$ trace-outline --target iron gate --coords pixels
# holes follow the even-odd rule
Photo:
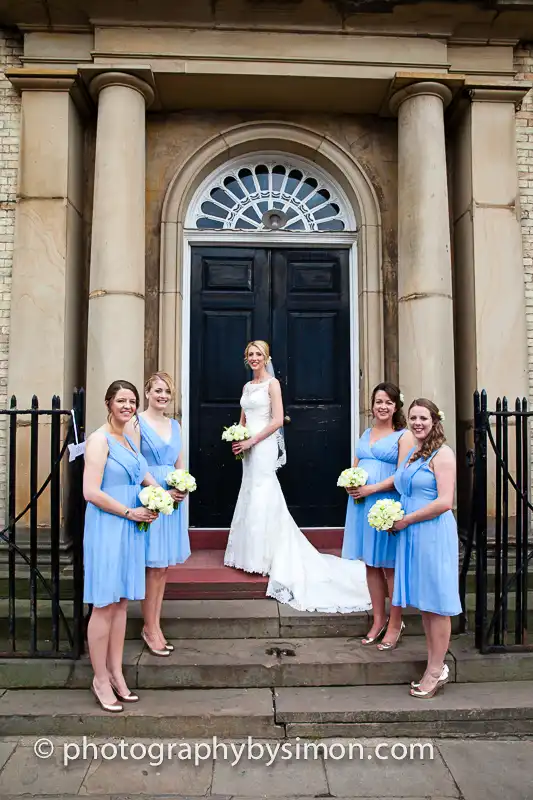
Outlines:
[[[69,446],[84,439],[85,391],[74,391],[72,409],[62,409],[59,396],[52,397],[51,409],[40,409],[37,396],[33,397],[30,409],[18,409],[15,395],[11,399],[9,409],[0,410],[0,417],[7,417],[8,461],[7,511],[8,524],[0,533],[0,552],[4,558],[4,573],[0,572],[0,586],[5,611],[0,620],[4,630],[0,636],[0,657],[79,658],[84,648],[83,585],[83,457],[70,460],[66,456]],[[51,471],[39,486],[39,473],[44,473],[43,462],[47,450]]]
[[[473,486],[470,529],[462,572],[462,596],[464,609],[465,595],[464,582],[471,555],[475,556],[476,595],[475,606],[475,646],[483,653],[533,649],[533,643],[528,642],[528,608],[529,568],[533,563],[533,537],[531,531],[531,473],[530,469],[531,447],[531,423],[533,416],[525,398],[516,398],[514,410],[509,408],[507,398],[498,398],[495,411],[489,410],[486,391],[476,392],[474,398],[474,423]]]

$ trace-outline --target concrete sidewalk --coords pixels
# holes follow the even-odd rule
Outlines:
[[[22,795],[60,800],[73,797],[114,798],[153,797],[176,798],[208,797],[214,800],[265,798],[384,798],[410,800],[455,798],[461,800],[533,800],[533,739],[464,740],[396,739],[253,740],[85,739],[81,738],[39,737],[37,731],[35,737],[7,737],[0,740],[0,797],[4,800]],[[214,759],[213,745],[218,745]]]

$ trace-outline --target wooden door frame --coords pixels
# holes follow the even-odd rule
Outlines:
[[[342,249],[349,249],[350,337],[350,377],[351,457],[353,461],[355,443],[359,435],[359,393],[360,372],[359,357],[358,259],[357,233],[319,233],[315,232],[299,233],[278,231],[252,232],[227,231],[209,232],[198,230],[185,230],[183,234],[182,307],[181,336],[181,402],[183,435],[182,442],[185,464],[189,464],[190,375],[191,274],[192,264],[192,248],[209,246],[245,247],[267,249]],[[188,507],[186,503],[184,510],[188,519]]]

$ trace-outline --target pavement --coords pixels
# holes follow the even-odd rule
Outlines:
[[[7,800],[24,795],[35,800],[46,798],[57,800],[86,796],[99,800],[125,800],[129,798],[208,798],[212,800],[250,800],[256,798],[342,798],[402,800],[501,800],[533,800],[533,737],[486,739],[297,739],[151,739],[110,739],[83,737],[40,737],[37,730],[34,736],[0,738],[0,799]]]

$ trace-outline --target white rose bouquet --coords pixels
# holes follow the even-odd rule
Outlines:
[[[369,511],[367,518],[370,526],[380,531],[384,530],[389,531],[395,536],[396,532],[391,530],[395,522],[401,520],[404,516],[404,511],[400,502],[389,498],[385,498],[375,502]]]
[[[345,488],[358,488],[367,484],[368,478],[368,474],[362,467],[354,467],[343,470],[340,475],[337,482],[337,486]],[[357,503],[363,502],[363,500],[354,498],[354,502]]]
[[[227,442],[238,442],[246,440],[250,438],[250,434],[247,428],[239,424],[234,424],[229,427],[224,428],[221,439]],[[235,455],[236,459],[241,460],[243,459],[243,453]]]
[[[168,485],[180,492],[187,493],[195,491],[197,487],[196,479],[185,469],[175,469],[166,476],[166,481]],[[174,502],[174,509],[178,508],[179,504],[178,502]]]
[[[174,510],[174,501],[168,492],[160,486],[149,486],[142,489],[139,495],[139,499],[142,505],[152,511],[166,515],[172,514]],[[142,522],[137,524],[140,531],[147,531],[150,523]]]

